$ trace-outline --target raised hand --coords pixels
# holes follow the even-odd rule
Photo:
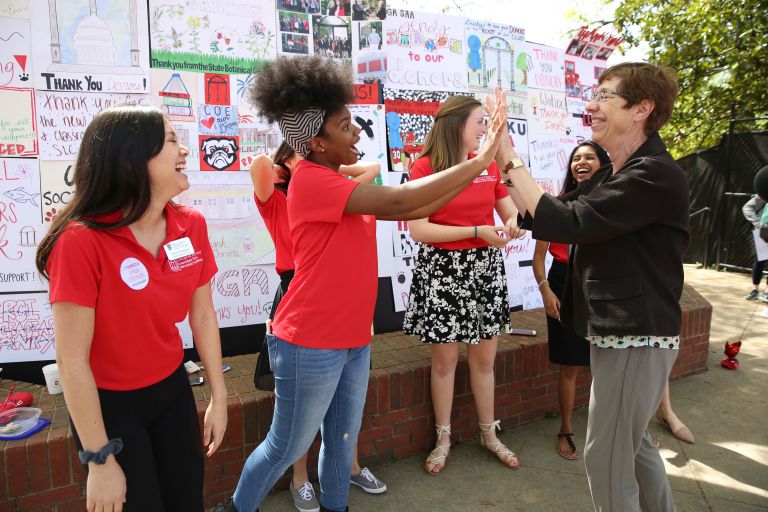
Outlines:
[[[499,146],[508,135],[506,111],[506,98],[504,93],[498,87],[494,98],[486,97],[486,101],[485,110],[489,118],[488,127],[483,145],[480,149],[478,156],[487,166],[497,153]]]

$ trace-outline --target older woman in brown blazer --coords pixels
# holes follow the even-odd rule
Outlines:
[[[679,301],[683,285],[682,257],[688,242],[688,185],[682,171],[667,151],[657,132],[670,116],[677,93],[676,75],[671,70],[645,63],[623,63],[605,70],[586,109],[592,118],[593,139],[608,151],[614,164],[600,170],[578,194],[555,197],[543,193],[526,169],[509,141],[499,149],[495,160],[506,173],[505,182],[526,226],[536,239],[574,244],[569,263],[570,280],[563,294],[561,320],[590,342],[591,369],[593,377],[584,457],[595,510],[601,511],[648,512],[674,511],[674,502],[662,460],[646,429],[659,404],[678,351],[681,320]]]

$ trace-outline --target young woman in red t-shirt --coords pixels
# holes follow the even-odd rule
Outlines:
[[[56,338],[56,353],[63,389],[82,463],[87,466],[87,510],[179,510],[203,512],[203,443],[208,445],[208,457],[220,446],[227,425],[226,392],[222,371],[218,325],[212,302],[210,280],[217,271],[203,216],[193,209],[175,205],[171,200],[190,186],[184,171],[188,151],[160,110],[151,107],[121,106],[103,110],[85,129],[75,168],[75,191],[70,204],[56,217],[37,251],[37,269],[50,279],[50,293]],[[184,369],[182,341],[176,325],[187,317],[210,384],[211,400],[205,414],[202,440],[194,398]]]
[[[517,212],[507,190],[502,184],[498,168],[494,162],[447,204],[428,217],[408,222],[413,240],[421,242],[403,327],[406,334],[417,335],[431,346],[431,392],[436,421],[437,445],[427,459],[424,468],[429,475],[436,475],[443,470],[450,447],[450,422],[455,376],[460,343],[466,343],[472,390],[478,412],[481,444],[496,454],[500,461],[511,468],[519,467],[518,457],[499,441],[495,431],[500,426],[494,415],[494,363],[499,333],[509,328],[509,303],[503,258],[499,249],[512,239],[507,235],[520,236],[525,232],[516,228]],[[428,176],[438,176],[447,168],[467,160],[479,148],[486,129],[481,103],[471,96],[453,96],[445,101],[438,111],[432,128],[427,136],[422,154],[410,171],[411,182],[416,183]],[[494,226],[494,210],[499,214],[505,226]]]
[[[293,246],[290,238],[286,197],[291,176],[295,166],[301,158],[287,143],[283,142],[276,151],[272,159],[263,154],[256,157],[250,166],[250,173],[254,189],[254,200],[274,242],[276,255],[276,268],[281,281],[274,298],[269,319],[267,323],[267,334],[271,333],[271,324],[277,309],[294,275]],[[308,477],[307,466],[308,453],[306,453],[292,465],[293,474],[290,489],[291,495],[298,510],[305,511],[319,510],[315,491]],[[356,446],[350,482],[370,493],[379,494],[387,490],[386,484],[374,476],[370,470],[359,465]],[[380,171],[380,164],[373,162],[360,162],[352,166],[340,166],[340,174],[347,176],[361,183],[372,183]],[[268,357],[266,342],[259,357]],[[270,389],[274,391],[274,380]]]
[[[356,147],[361,129],[354,125],[346,104],[352,100],[352,79],[350,70],[320,56],[293,58],[280,58],[261,69],[252,91],[252,101],[269,122],[277,121],[287,142],[304,158],[297,164],[289,185],[288,206],[289,229],[294,246],[295,276],[277,311],[268,344],[276,385],[275,411],[268,435],[247,460],[232,502],[218,508],[253,512],[286,469],[306,452],[320,427],[323,441],[319,463],[320,503],[323,510],[347,511],[349,478],[367,390],[370,359],[371,326],[377,291],[376,218],[389,220],[422,218],[431,214],[457,194],[489,165],[506,129],[504,101],[492,112],[487,139],[477,156],[437,175],[394,187],[367,185],[348,180],[339,174],[340,165],[354,164],[360,155]]]
[[[570,460],[579,459],[579,453],[573,440],[572,416],[576,392],[576,379],[580,366],[589,366],[589,343],[570,328],[560,323],[560,300],[566,283],[569,253],[569,244],[543,241],[537,241],[532,262],[533,272],[541,294],[547,316],[549,359],[552,363],[559,365],[559,402],[561,417],[560,431],[557,436],[559,455]],[[610,163],[610,158],[602,147],[591,141],[584,141],[573,149],[569,159],[561,194],[569,193],[591,178],[600,167]],[[548,276],[545,279],[545,258],[547,250],[552,254],[553,259]]]

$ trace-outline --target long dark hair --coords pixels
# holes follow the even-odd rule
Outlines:
[[[121,105],[106,109],[94,117],[86,129],[79,150],[74,172],[74,193],[70,202],[54,219],[48,232],[39,244],[36,256],[36,265],[39,272],[47,278],[46,263],[57,239],[70,222],[74,221],[96,230],[114,229],[132,224],[146,213],[150,204],[150,189],[147,162],[161,151],[165,138],[164,117],[158,108],[133,105]],[[93,217],[122,210],[125,216],[116,223],[104,223],[96,221]]]
[[[279,166],[278,177],[283,181],[280,183],[275,183],[275,188],[286,194],[292,174],[292,170],[288,166],[286,162],[294,156],[295,152],[287,142],[283,141],[274,154],[272,158],[275,165]]]
[[[578,184],[572,175],[571,169],[571,165],[574,156],[577,150],[584,146],[589,146],[594,150],[598,157],[601,167],[611,163],[611,160],[608,154],[603,147],[591,140],[586,140],[575,146],[567,161],[564,181],[563,186],[561,191],[561,195],[572,191],[578,188]]]

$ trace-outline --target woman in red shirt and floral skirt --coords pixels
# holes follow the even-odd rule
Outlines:
[[[506,189],[502,184],[498,167],[492,163],[447,204],[428,217],[408,222],[413,240],[422,243],[415,268],[404,324],[404,333],[420,336],[422,342],[430,344],[432,357],[431,387],[437,434],[437,445],[427,459],[424,468],[428,474],[435,475],[443,471],[450,448],[450,421],[456,369],[460,343],[466,343],[471,386],[478,413],[481,445],[494,452],[502,463],[514,469],[520,466],[517,456],[499,441],[496,434],[501,422],[494,420],[494,364],[499,334],[510,327],[509,302],[503,258],[499,249],[512,239],[507,235],[522,236],[525,232],[516,228],[517,211]],[[454,96],[447,99],[438,111],[432,128],[426,139],[422,154],[410,171],[411,183],[417,183],[427,176],[438,176],[451,166],[467,161],[480,146],[481,140],[487,132],[481,103],[470,96]],[[494,210],[499,214],[505,226],[494,226]]]

